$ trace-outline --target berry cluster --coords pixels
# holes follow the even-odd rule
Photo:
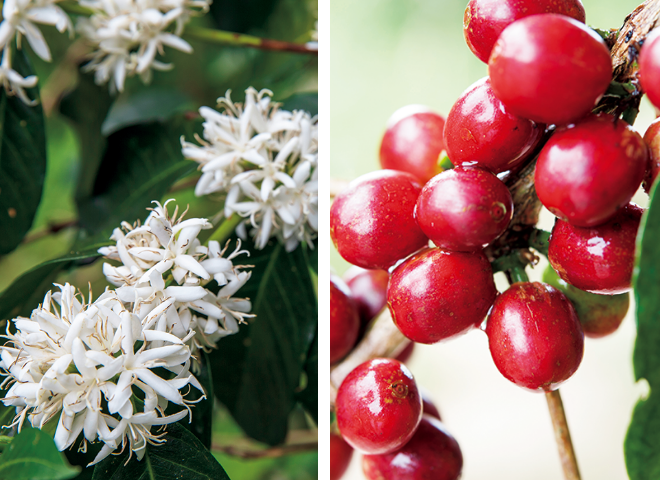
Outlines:
[[[488,337],[491,355],[498,370],[510,381],[530,391],[552,392],[577,371],[584,353],[584,336],[600,337],[616,331],[628,309],[637,233],[644,210],[630,201],[643,182],[648,194],[660,168],[660,120],[654,122],[643,138],[629,125],[630,112],[602,107],[601,99],[611,86],[613,73],[609,47],[597,32],[584,25],[585,13],[580,0],[541,1],[470,0],[465,12],[464,31],[469,48],[488,65],[488,76],[466,89],[445,118],[423,106],[406,106],[392,115],[379,150],[382,170],[357,178],[335,198],[330,214],[332,240],[342,258],[366,270],[349,274],[350,287],[335,277],[331,282],[331,364],[349,354],[371,320],[386,303],[398,330],[415,343],[433,344],[482,327]],[[368,479],[459,478],[462,464],[459,446],[437,421],[428,419],[410,370],[395,359],[373,359],[355,368],[339,387],[335,404],[338,430],[349,445],[364,453],[363,470]],[[660,89],[652,80],[660,57],[658,35],[651,35],[642,49],[639,64],[641,83],[635,93],[637,102],[644,87],[653,103],[660,106]],[[538,258],[530,249],[547,256],[550,264],[542,282],[529,282],[524,269]],[[557,217],[552,233],[535,228],[541,203]],[[503,270],[512,285],[502,293],[496,290],[493,273]],[[342,444],[332,454],[345,460],[351,456],[335,452],[351,450]],[[528,176],[527,188],[521,189],[516,180]],[[404,474],[396,468],[405,463],[408,469]]]

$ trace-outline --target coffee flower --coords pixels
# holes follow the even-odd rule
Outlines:
[[[143,317],[128,309],[113,291],[107,291],[92,303],[86,303],[71,285],[66,284],[56,293],[47,293],[41,306],[33,311],[30,319],[20,317],[13,320],[16,333],[7,332],[8,343],[0,348],[0,366],[8,376],[3,385],[12,385],[2,401],[5,405],[17,407],[14,423],[20,429],[26,418],[37,429],[59,415],[54,441],[60,451],[72,446],[82,432],[85,442],[103,441],[104,446],[92,463],[97,463],[121,446],[127,447],[141,459],[148,443],[159,444],[159,436],[151,433],[151,427],[175,422],[190,414],[189,402],[180,391],[191,386],[203,392],[203,388],[189,370],[191,353],[186,343],[193,333],[182,339],[157,328],[167,309],[160,305]],[[169,402],[184,407],[177,413],[169,415],[164,414]],[[142,390],[143,402],[136,397],[133,389]],[[161,376],[163,371],[171,372],[167,379]]]
[[[317,118],[303,111],[288,111],[280,109],[278,104],[271,101],[272,93],[267,90],[257,91],[251,87],[246,90],[245,104],[233,103],[229,94],[217,100],[220,112],[204,106],[199,111],[204,120],[204,138],[196,137],[198,144],[182,141],[183,156],[199,163],[202,173],[195,190],[197,196],[218,192],[225,195],[224,216],[237,214],[245,218],[236,231],[244,237],[252,236],[258,249],[263,249],[270,238],[277,237],[284,243],[288,251],[294,250],[300,241],[312,242],[318,232],[317,215],[318,193],[317,165],[318,151],[318,133]]]
[[[192,53],[192,47],[180,37],[186,24],[191,16],[208,11],[211,0],[151,0],[139,1],[117,0],[80,0],[80,4],[94,11],[90,18],[81,18],[77,25],[77,30],[94,49],[90,62],[84,67],[88,71],[94,71],[97,85],[109,82],[111,90],[123,91],[126,77],[139,75],[146,84],[150,81],[153,70],[168,70],[173,67],[156,59],[157,54],[164,54],[164,46],[170,47],[187,53]]]
[[[30,100],[25,91],[26,88],[31,88],[37,85],[38,80],[36,76],[32,75],[24,78],[19,73],[12,69],[11,62],[11,51],[7,45],[2,52],[2,60],[0,63],[0,81],[7,95],[12,96],[16,96],[26,104],[31,106],[37,103],[35,100]]]

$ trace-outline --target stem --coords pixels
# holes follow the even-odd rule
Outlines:
[[[552,233],[539,229],[534,229],[529,239],[529,246],[533,248],[537,251],[543,255],[547,257],[548,255],[549,240]]]
[[[184,35],[186,37],[211,43],[216,43],[242,47],[250,47],[264,50],[281,51],[318,55],[318,48],[317,44],[312,42],[303,44],[291,43],[282,41],[263,38],[225,31],[193,26],[186,28]]]
[[[529,282],[529,278],[525,271],[525,267],[522,263],[518,266],[514,266],[508,270],[511,279],[511,283]]]
[[[234,213],[228,218],[221,222],[216,229],[211,235],[206,242],[213,240],[217,241],[222,245],[232,234],[236,228],[243,219],[238,214]]]
[[[559,390],[556,390],[545,393],[548,406],[554,429],[555,437],[564,474],[565,480],[580,480],[581,478],[579,471],[575,454],[573,447],[562,401]]]

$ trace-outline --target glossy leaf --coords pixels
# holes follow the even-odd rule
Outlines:
[[[79,468],[70,466],[62,453],[58,451],[52,438],[46,432],[24,425],[20,434],[16,436],[9,446],[5,449],[0,457],[0,478],[15,480],[61,480],[70,479],[78,475]]]
[[[215,394],[228,408],[237,422],[249,436],[272,445],[282,443],[286,437],[288,416],[295,404],[295,392],[299,385],[306,358],[315,335],[317,320],[317,309],[315,293],[303,246],[288,254],[279,243],[271,242],[264,250],[258,251],[248,246],[252,256],[240,262],[254,265],[252,278],[236,295],[250,297],[256,317],[243,326],[238,334],[221,340],[219,349],[211,353]]]
[[[109,243],[92,246],[84,250],[74,251],[65,256],[42,263],[24,273],[19,277],[6,289],[0,295],[0,320],[13,318],[17,316],[29,316],[33,309],[41,303],[46,292],[53,288],[52,283],[60,272],[73,266],[87,264],[101,256],[97,251],[98,248]]]
[[[46,144],[44,118],[41,105],[29,106],[16,96],[8,96],[4,89],[0,89],[0,233],[0,255],[7,254],[17,247],[31,227],[41,198],[46,173]],[[25,77],[34,74],[23,49],[14,54],[14,68]],[[37,88],[27,89],[28,97],[39,100]]]
[[[184,426],[195,435],[206,448],[211,448],[214,398],[213,383],[211,374],[210,361],[206,353],[200,351],[197,355],[201,361],[198,371],[194,371],[195,376],[204,389],[206,398],[194,404],[193,408],[192,423],[183,422]],[[203,396],[197,389],[191,389],[191,393],[186,398],[191,401],[196,401]]]
[[[305,361],[304,371],[306,376],[306,386],[301,392],[297,393],[296,397],[318,425],[318,331]]]
[[[318,114],[318,92],[310,92],[306,93],[300,93],[292,95],[282,101],[282,108],[289,111],[298,110],[303,110],[308,112],[313,116]]]
[[[636,251],[636,263],[633,279],[636,308],[637,334],[633,356],[634,373],[637,380],[646,379],[650,387],[650,394],[647,399],[639,401],[635,408],[625,441],[624,447],[627,470],[631,480],[657,479],[660,474],[660,349],[660,297],[657,292],[660,281],[660,245],[657,240],[660,233],[660,196],[656,184],[651,195],[650,207],[643,217],[638,236]]]
[[[128,453],[115,456],[111,455],[98,464],[94,469],[92,480],[153,480],[174,479],[197,480],[230,480],[221,466],[213,456],[192,433],[179,424],[175,423],[167,426],[167,433],[162,439],[166,441],[160,445],[148,445],[143,459],[139,462],[134,455],[126,465]]]

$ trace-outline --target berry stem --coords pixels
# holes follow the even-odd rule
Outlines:
[[[193,26],[186,28],[184,36],[191,39],[200,40],[209,43],[215,43],[241,47],[250,47],[264,50],[281,51],[318,55],[318,47],[316,42],[302,43],[293,43],[241,34],[232,32]]]
[[[534,229],[531,234],[529,240],[529,245],[544,256],[548,257],[548,251],[549,241],[551,233],[541,229]]]
[[[565,480],[579,480],[581,479],[574,451],[562,401],[559,390],[546,392],[546,398],[553,425],[556,440],[564,474]]]
[[[525,266],[521,263],[520,265],[514,266],[507,271],[510,279],[510,283],[529,282],[529,278],[525,271]]]

